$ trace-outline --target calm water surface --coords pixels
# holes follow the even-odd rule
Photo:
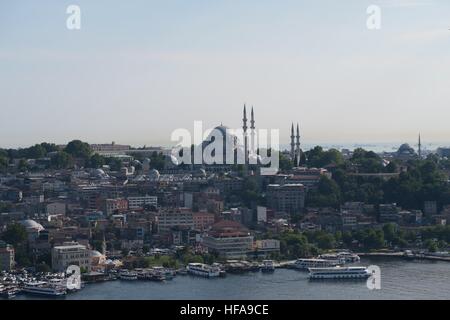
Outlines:
[[[160,299],[235,299],[239,300],[254,299],[281,299],[285,300],[294,299],[298,300],[313,299],[450,299],[450,263],[446,262],[412,261],[406,261],[399,259],[362,259],[361,265],[378,265],[381,269],[381,290],[368,290],[364,281],[308,281],[307,272],[285,269],[278,269],[272,274],[265,274],[260,272],[237,275],[228,275],[224,278],[207,279],[189,276],[177,276],[172,280],[161,283],[156,282],[134,281],[129,282],[120,280],[86,285],[80,292],[68,295],[65,299],[69,300],[76,299],[114,299],[118,300],[135,299],[155,300]],[[29,299],[29,296],[21,295],[16,299]]]

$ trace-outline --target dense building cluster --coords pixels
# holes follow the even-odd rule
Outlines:
[[[307,255],[312,247],[325,248],[350,245],[363,246],[373,230],[382,230],[387,223],[412,232],[426,226],[445,225],[450,216],[447,159],[442,148],[426,158],[419,149],[420,157],[409,145],[402,145],[397,152],[378,154],[360,149],[339,151],[334,149],[326,151],[319,147],[303,152],[300,148],[299,128],[295,137],[292,125],[291,150],[280,152],[280,169],[272,175],[260,175],[261,164],[245,161],[244,165],[227,164],[219,166],[174,164],[170,150],[159,148],[134,148],[130,146],[113,144],[90,145],[77,141],[61,146],[43,144],[31,150],[5,150],[8,158],[0,176],[0,229],[2,241],[0,245],[0,268],[8,271],[16,266],[31,266],[46,265],[59,272],[73,263],[87,271],[116,266],[129,256],[147,254],[156,248],[189,247],[196,255],[208,254],[218,258],[228,259],[287,255],[298,255],[297,251]],[[289,238],[293,234],[306,234],[308,243],[296,236],[295,240],[305,247],[290,248]],[[421,245],[414,236],[402,245]],[[71,157],[64,166],[51,165],[64,158]],[[377,246],[387,246],[393,244],[381,239]],[[256,125],[252,109],[251,130]],[[333,237],[331,241],[324,241],[324,233]],[[365,231],[364,237],[354,233]],[[421,179],[410,182],[419,175]],[[247,119],[244,112],[244,128]],[[247,138],[244,149],[247,154]]]

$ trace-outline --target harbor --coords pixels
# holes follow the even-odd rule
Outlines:
[[[191,263],[177,269],[160,266],[155,266],[147,268],[123,269],[112,269],[105,272],[92,272],[82,274],[79,288],[68,285],[71,276],[64,273],[30,273],[25,270],[7,273],[3,271],[0,278],[0,297],[7,299],[46,299],[50,298],[81,299],[85,298],[84,292],[92,291],[94,287],[102,288],[111,285],[105,283],[115,283],[114,287],[122,287],[126,290],[133,290],[130,285],[140,287],[158,283],[163,284],[164,288],[186,282],[196,282],[208,285],[203,282],[215,278],[227,278],[222,280],[225,286],[241,277],[250,281],[247,285],[254,286],[253,282],[262,279],[279,279],[280,275],[290,281],[297,279],[298,285],[302,287],[304,281],[315,282],[310,280],[322,280],[322,286],[328,286],[333,289],[336,285],[335,279],[343,286],[342,281],[355,285],[351,280],[367,280],[371,275],[368,266],[372,265],[383,266],[381,273],[385,283],[385,272],[393,272],[396,265],[406,269],[414,265],[417,269],[438,267],[450,271],[450,265],[443,253],[432,256],[428,255],[420,255],[416,258],[417,253],[407,250],[403,252],[394,252],[352,253],[348,251],[330,252],[311,258],[300,258],[295,260],[285,261],[264,260],[260,261],[231,260],[221,263],[206,264],[202,263]],[[397,276],[403,281],[406,276],[400,272]],[[357,287],[365,287],[363,281]],[[450,296],[450,284],[446,297]]]
[[[178,275],[169,281],[104,281],[96,283],[86,283],[82,290],[66,295],[64,299],[71,300],[167,300],[187,300],[234,299],[238,300],[257,299],[295,300],[326,299],[448,299],[450,295],[450,264],[439,261],[408,261],[400,259],[384,258],[369,258],[361,257],[361,264],[365,266],[375,264],[381,268],[381,290],[368,290],[365,281],[310,281],[307,272],[282,267],[276,269],[274,273],[254,272],[248,272],[237,274],[229,274],[224,278],[219,277],[209,278],[187,275]],[[47,299],[49,297],[23,294],[18,294],[15,299]]]

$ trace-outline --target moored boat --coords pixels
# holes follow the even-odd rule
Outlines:
[[[190,274],[209,278],[212,277],[219,277],[220,275],[220,271],[221,271],[218,267],[212,266],[206,264],[198,263],[189,263],[187,267],[187,269]]]
[[[338,264],[356,263],[360,261],[360,257],[357,255],[353,253],[347,251],[343,251],[341,252],[324,254],[319,256],[318,258],[321,259],[337,261],[340,263]]]
[[[309,279],[313,280],[326,279],[367,279],[371,275],[367,268],[368,267],[342,267],[336,266],[338,267],[324,268],[309,268]]]
[[[34,282],[30,282],[25,284],[22,290],[24,293],[31,294],[46,296],[51,296],[55,297],[64,296],[67,294],[67,290],[64,286],[57,284],[53,284],[43,281],[38,281]]]
[[[339,261],[334,260],[320,259],[299,259],[295,262],[294,266],[296,269],[303,270],[307,270],[310,268],[315,268],[334,267],[338,265],[339,265]]]
[[[1,296],[4,298],[9,299],[16,297],[15,296],[21,292],[21,290],[16,286],[7,286],[6,288],[5,286],[1,292]]]
[[[261,267],[261,271],[265,273],[270,273],[275,271],[274,261],[272,260],[263,260],[262,266]]]
[[[136,272],[124,271],[122,273],[121,271],[119,278],[122,280],[130,281],[139,279],[138,278],[138,274]]]

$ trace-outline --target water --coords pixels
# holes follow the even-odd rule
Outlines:
[[[381,269],[381,290],[368,290],[365,281],[308,281],[307,272],[287,269],[278,269],[272,274],[258,272],[239,275],[228,275],[224,278],[207,279],[198,277],[186,276],[177,276],[172,280],[161,283],[141,281],[124,281],[120,280],[86,285],[81,291],[69,295],[64,299],[71,300],[106,300],[110,299],[121,300],[153,300],[168,299],[183,300],[192,299],[197,300],[219,299],[248,300],[252,299],[273,300],[340,299],[450,299],[450,263],[446,262],[416,261],[407,261],[400,259],[362,259],[361,265],[378,265]],[[36,297],[20,295],[15,299],[28,299]]]

